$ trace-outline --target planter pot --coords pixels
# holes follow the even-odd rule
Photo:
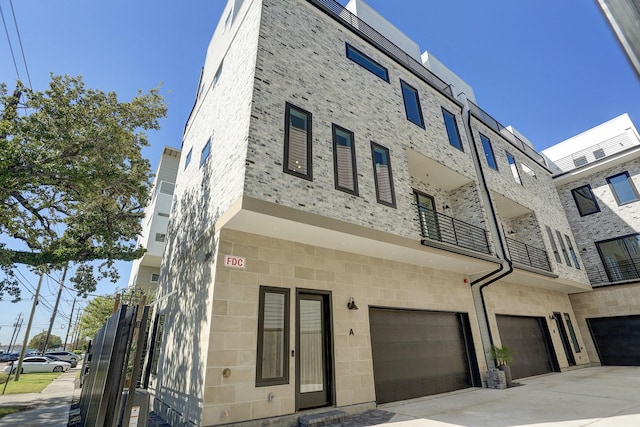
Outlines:
[[[503,366],[498,366],[498,370],[499,369],[505,373],[505,375],[506,383],[507,387],[511,387],[512,383],[512,377],[511,373],[510,366],[506,365],[501,365]]]

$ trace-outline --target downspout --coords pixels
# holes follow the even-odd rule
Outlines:
[[[498,241],[499,249],[498,257],[502,262],[498,268],[470,282],[470,286],[473,292],[474,287],[479,285],[478,289],[488,338],[488,343],[483,342],[483,348],[491,348],[494,343],[493,337],[491,331],[490,322],[483,291],[486,287],[507,276],[513,272],[513,268],[512,261],[507,257],[507,253],[500,230],[501,229],[497,215],[489,191],[477,146],[472,130],[471,123],[471,113],[464,92],[457,96],[462,99],[463,107],[463,114],[466,114],[465,129],[468,141],[470,141],[470,148],[473,153],[475,160],[474,162],[479,180],[480,188],[486,199],[495,232],[494,239]],[[485,358],[487,363],[487,367],[495,367],[495,361],[491,359],[486,359],[486,351]]]

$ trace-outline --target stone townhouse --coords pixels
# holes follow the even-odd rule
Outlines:
[[[568,219],[574,232],[577,247],[586,265],[593,292],[577,293],[570,296],[578,324],[585,341],[588,356],[591,361],[605,365],[640,365],[640,213],[638,209],[640,178],[640,138],[635,127],[626,113],[543,151],[553,169],[555,182]]]
[[[209,46],[193,111],[186,125],[157,297],[158,326],[161,333],[157,363],[153,367],[154,409],[173,425],[217,425],[239,423],[292,425],[298,415],[334,407],[352,413],[383,403],[483,385],[494,362],[488,354],[491,345],[507,345],[518,353],[511,372],[518,378],[590,364],[569,295],[591,289],[581,257],[545,160],[517,130],[506,128],[477,105],[472,88],[360,0],[352,1],[345,7],[332,0],[229,0]]]

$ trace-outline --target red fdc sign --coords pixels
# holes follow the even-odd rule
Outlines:
[[[246,268],[245,267],[245,262],[246,262],[245,258],[227,255],[226,255],[224,259],[224,265],[227,267],[242,269]]]

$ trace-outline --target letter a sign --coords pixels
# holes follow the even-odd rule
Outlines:
[[[224,259],[224,265],[227,267],[235,268],[240,269],[244,269],[245,267],[245,262],[246,262],[245,258],[226,255]]]

